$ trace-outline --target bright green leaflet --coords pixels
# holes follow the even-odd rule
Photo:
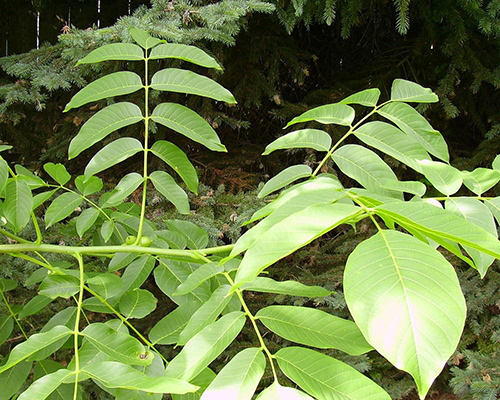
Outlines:
[[[349,96],[341,101],[340,100],[340,104],[359,104],[368,107],[375,107],[379,99],[380,95],[380,90],[375,88],[372,89],[367,89],[354,94]]]
[[[188,197],[182,188],[180,188],[171,176],[167,173],[163,171],[156,171],[151,173],[149,177],[153,184],[155,188],[173,204],[181,214],[188,214],[190,209]]]
[[[75,210],[78,207],[82,204],[83,200],[80,195],[71,192],[67,192],[54,199],[47,209],[45,215],[45,222],[47,228],[62,220],[72,214]]]
[[[92,51],[86,56],[78,61],[76,65],[94,63],[111,60],[117,60],[138,61],[144,59],[144,52],[139,46],[129,43],[114,43],[102,46]]]
[[[137,289],[124,293],[120,300],[119,307],[121,313],[127,318],[143,318],[148,315],[155,310],[157,304],[157,300],[152,293],[146,290],[140,289]]]
[[[274,151],[280,149],[303,148],[311,148],[318,151],[324,151],[326,152],[330,149],[332,140],[329,134],[321,130],[315,129],[304,129],[291,132],[277,139],[268,145],[262,155],[268,155]]]
[[[160,44],[153,49],[150,54],[149,59],[156,59],[171,58],[183,60],[198,65],[208,68],[213,68],[218,70],[222,70],[221,66],[217,63],[215,59],[210,56],[202,50],[196,47],[182,44],[172,43]]]
[[[294,124],[303,122],[316,121],[325,124],[336,124],[346,126],[350,126],[354,119],[355,113],[353,108],[344,104],[330,104],[328,105],[320,106],[312,109],[291,120],[285,127],[286,128]]]
[[[283,294],[292,296],[313,297],[324,297],[330,295],[332,292],[322,287],[316,286],[307,286],[299,282],[293,281],[276,281],[272,279],[264,277],[257,277],[252,281],[242,286],[241,290],[253,291],[267,293]]]
[[[288,167],[272,178],[264,185],[258,195],[259,198],[262,198],[273,192],[278,190],[290,184],[299,179],[311,176],[312,174],[312,169],[308,166],[302,164]]]
[[[12,179],[8,181],[5,192],[5,200],[3,209],[5,218],[12,224],[15,232],[18,232],[24,228],[28,223],[30,219],[30,214],[32,209],[33,201],[31,191],[27,183],[20,179]]]

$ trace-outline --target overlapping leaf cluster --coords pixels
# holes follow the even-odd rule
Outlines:
[[[57,184],[49,184],[19,165],[13,168],[0,158],[0,187],[4,227],[0,232],[16,244],[0,245],[0,251],[41,266],[30,279],[30,284],[39,283],[38,294],[21,309],[11,308],[4,293],[16,288],[16,281],[0,280],[0,293],[10,315],[0,318],[0,343],[8,339],[16,323],[26,339],[12,349],[0,366],[0,379],[7,397],[15,396],[34,367],[34,380],[18,399],[81,398],[80,382],[90,380],[118,399],[161,399],[166,392],[176,399],[256,399],[390,399],[386,391],[354,368],[315,349],[338,349],[352,356],[375,350],[414,378],[421,399],[456,348],[465,323],[466,304],[453,266],[436,250],[440,246],[464,260],[483,277],[500,252],[496,223],[500,223],[500,200],[483,195],[500,180],[500,157],[496,159],[491,169],[480,168],[468,173],[450,166],[447,146],[441,135],[409,103],[430,103],[439,100],[431,90],[404,80],[394,80],[390,99],[379,104],[379,89],[364,90],[336,103],[314,108],[293,119],[287,126],[312,122],[344,126],[347,133],[333,145],[330,136],[322,130],[305,128],[288,133],[267,146],[265,154],[288,148],[310,148],[326,154],[314,170],[303,164],[289,167],[263,185],[260,197],[288,187],[246,222],[255,224],[233,245],[209,248],[207,232],[191,223],[172,219],[162,231],[144,217],[149,182],[182,213],[189,213],[189,199],[175,177],[162,170],[148,171],[148,157],[151,152],[178,174],[190,191],[197,192],[198,175],[182,149],[167,141],[153,141],[149,124],[150,119],[215,151],[226,151],[212,127],[194,111],[175,103],[161,103],[149,112],[150,90],[185,93],[234,104],[234,97],[216,82],[190,71],[173,68],[157,71],[150,77],[151,59],[175,58],[209,68],[221,68],[211,56],[192,46],[166,43],[141,30],[131,30],[136,44],[109,44],[95,50],[78,63],[82,64],[113,60],[145,62],[145,77],[127,71],[115,72],[91,83],[72,98],[65,110],[105,98],[144,90],[144,105],[118,101],[91,116],[71,143],[68,156],[75,157],[117,129],[143,121],[144,141],[122,136],[98,151],[74,183],[76,189],[66,186],[72,178],[62,164],[46,163],[45,170]],[[357,246],[348,259],[344,276],[345,298],[354,322],[313,308],[271,305],[252,314],[244,298],[247,291],[274,293],[311,298],[329,296],[329,290],[292,281],[277,281],[260,275],[271,265],[342,224],[354,225],[364,219],[371,220],[379,232]],[[45,228],[69,218],[85,201],[87,207],[76,218],[76,232],[92,246],[46,245],[34,211],[55,196],[45,211]],[[102,181],[95,175],[141,152],[144,157],[143,172],[125,175],[111,192],[103,193],[96,203],[87,197],[102,190]],[[153,325],[146,337],[132,322],[150,315],[163,301],[142,286],[151,274],[159,290],[178,306]],[[37,334],[26,335],[22,320],[40,311],[58,297],[74,299],[76,306],[59,311]],[[217,376],[209,366],[238,336],[247,322],[253,329],[257,339],[254,347],[244,349],[226,363]],[[421,174],[444,197],[425,197],[427,186],[420,181],[401,181],[375,150],[387,154]],[[272,354],[260,330],[260,324],[284,339],[302,346],[285,347]],[[341,172],[361,186],[346,188],[336,176],[320,172],[330,157]],[[49,357],[70,342],[73,358],[64,366]],[[94,257],[110,257],[106,272],[95,272],[87,267]],[[74,263],[48,262],[43,253],[73,255]],[[183,347],[174,358],[168,361],[157,345],[173,345]],[[271,369],[275,382],[256,393],[266,367]],[[31,221],[38,235],[34,243],[18,235]],[[142,185],[141,207],[124,200]],[[89,322],[86,311],[108,314],[109,318],[100,322]],[[464,184],[475,196],[451,198]],[[371,109],[356,120],[354,105]],[[298,388],[279,380],[278,367]],[[354,138],[369,147],[343,141]],[[375,114],[384,120],[368,121]]]

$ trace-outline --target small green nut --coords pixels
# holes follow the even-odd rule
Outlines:
[[[142,236],[140,242],[140,246],[145,247],[150,247],[152,243],[152,241],[149,237],[145,236]]]
[[[125,241],[126,244],[128,245],[132,245],[136,242],[137,238],[136,236],[128,236]]]

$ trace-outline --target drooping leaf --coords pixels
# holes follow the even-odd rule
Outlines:
[[[84,196],[88,196],[97,192],[101,190],[103,186],[103,183],[101,179],[95,176],[87,177],[84,175],[79,175],[75,180],[75,184],[77,188]]]
[[[153,327],[149,333],[149,340],[154,344],[172,344],[177,343],[180,333],[184,328],[194,313],[199,307],[200,302],[191,302],[182,304],[163,318]]]
[[[180,394],[197,391],[197,387],[185,381],[166,376],[160,377],[151,377],[128,365],[117,362],[107,361],[106,362],[92,363],[82,368],[81,372],[91,378],[99,382],[108,388],[120,388],[134,390],[139,390],[152,393],[176,393]]]
[[[0,386],[2,389],[0,396],[1,399],[9,399],[16,394],[23,385],[27,380],[31,370],[32,362],[21,362],[12,368],[0,374]]]
[[[124,293],[120,300],[119,307],[121,313],[127,318],[143,318],[148,315],[155,310],[157,304],[157,300],[152,293],[146,290],[140,289],[137,289]]]
[[[177,356],[173,358],[166,369],[166,376],[189,381],[196,376],[214,360],[236,337],[243,327],[247,316],[242,312],[237,311],[225,315],[212,324],[206,327],[189,341]]]
[[[24,228],[29,222],[33,203],[33,197],[29,186],[24,180],[18,179],[10,179],[6,185],[5,194],[5,201],[3,205],[4,216],[12,225],[15,231],[18,232]]]
[[[64,326],[59,325],[46,332],[34,334],[25,341],[19,344],[11,350],[7,362],[0,366],[0,374],[25,360],[39,351],[63,338],[67,337],[73,333],[73,331]]]
[[[256,316],[267,328],[282,337],[290,341],[313,347],[322,348],[333,348],[341,350],[352,355],[361,355],[374,349],[367,343],[357,326],[351,321],[337,317],[320,310],[312,308],[289,306],[269,306],[259,310]]]
[[[143,86],[140,76],[135,73],[127,71],[121,71],[107,75],[96,80],[87,85],[76,94],[72,98],[66,106],[64,112],[66,112],[73,108],[79,107],[85,104],[110,97],[133,93],[142,88]]]
[[[105,201],[102,206],[104,207],[116,205],[120,203],[127,197],[131,194],[144,182],[144,178],[139,173],[133,172],[124,176],[119,182],[111,193],[113,193]]]
[[[217,263],[213,262],[203,265],[195,270],[183,283],[178,286],[173,295],[181,295],[186,294],[190,292],[204,282],[218,274],[224,271]]]
[[[186,184],[189,190],[196,194],[198,189],[198,177],[194,167],[184,152],[175,145],[167,141],[161,140],[155,142],[151,148],[151,152],[161,159],[177,172]]]
[[[430,159],[429,155],[422,145],[411,137],[392,125],[381,121],[374,121],[362,125],[353,132],[355,136],[366,144],[389,155],[394,158],[410,167],[418,172],[422,172],[421,168],[416,160],[423,160]]]
[[[450,196],[459,190],[463,181],[461,172],[450,165],[445,163],[428,160],[422,160],[418,162],[422,168],[422,172],[425,176],[438,191],[448,196]]]
[[[500,171],[483,168],[477,168],[471,172],[465,171],[461,171],[463,182],[467,188],[477,195],[480,196],[485,192],[497,184],[500,180]]]
[[[451,265],[438,251],[409,235],[396,231],[381,230],[374,236],[358,245],[348,258],[344,275],[344,289],[347,305],[357,325],[367,340],[374,348],[399,369],[406,371],[412,375],[417,385],[420,398],[424,398],[431,385],[457,347],[464,326],[466,313],[465,301],[455,271]]]
[[[171,202],[181,214],[189,214],[189,201],[187,196],[183,189],[179,187],[173,178],[169,174],[164,171],[154,171],[149,177],[153,184],[156,190],[157,190]]]
[[[257,348],[247,348],[236,355],[223,368],[201,396],[201,400],[251,400],[259,382],[264,373],[266,365],[266,361],[261,349]]]
[[[102,323],[93,323],[85,328],[80,334],[88,339],[95,347],[119,362],[131,365],[147,365],[152,362],[153,354],[146,351],[143,345],[135,338],[125,333],[114,330],[109,326]]]
[[[111,273],[100,273],[100,274],[90,279],[86,282],[90,288],[96,292],[105,299],[110,298],[122,292],[123,282],[121,278],[115,274]]]
[[[17,179],[24,180],[32,190],[42,187],[47,186],[47,183],[41,178],[26,168],[19,164],[15,164],[15,171],[17,175]]]
[[[71,176],[67,171],[64,165],[60,163],[56,164],[49,162],[51,163],[46,163],[43,167],[46,172],[58,183],[62,185],[66,184],[71,178]]]
[[[281,370],[294,382],[298,385],[305,391],[315,398],[322,399],[349,400],[390,400],[390,397],[383,389],[368,378],[348,365],[329,356],[317,352],[313,350],[297,347],[287,347],[278,351],[275,355]]]
[[[121,102],[110,105],[93,115],[82,127],[77,135],[71,140],[68,152],[70,159],[76,157],[83,151],[102,140],[111,133],[119,129],[133,124],[143,119],[142,112],[138,106],[129,102]]]
[[[111,60],[120,60],[135,61],[144,60],[144,52],[140,47],[131,43],[114,43],[110,44],[104,45],[92,51],[83,58],[78,61],[76,65],[96,63]]]
[[[41,295],[37,295],[32,298],[29,302],[25,304],[18,316],[19,319],[27,318],[25,317],[36,314],[53,301],[53,299],[49,297]]]
[[[303,392],[296,389],[282,386],[278,382],[274,382],[273,384],[264,390],[260,393],[256,400],[315,400]]]
[[[143,150],[142,144],[137,139],[131,138],[120,138],[107,145],[97,153],[94,156],[87,165],[85,169],[85,176],[90,176],[109,168],[127,159],[137,153]]]
[[[332,140],[329,134],[324,131],[316,129],[303,129],[301,130],[293,131],[275,140],[267,146],[263,154],[261,155],[270,155],[273,151],[281,149],[302,148],[311,148],[318,151],[324,151],[326,152],[330,150]]]
[[[445,208],[455,214],[460,216],[466,220],[484,229],[494,237],[498,236],[493,216],[487,206],[477,199],[464,197],[457,198],[450,198],[445,201]],[[474,263],[482,275],[484,276],[489,267],[495,259],[495,257],[483,253],[467,246],[464,246],[464,248],[474,261]]]
[[[496,197],[491,199],[484,202],[484,203],[490,210],[494,216],[497,221],[497,222],[500,226],[500,197]]]
[[[47,209],[45,214],[45,218],[46,228],[48,228],[58,222],[59,222],[70,215],[74,212],[76,208],[80,206],[83,200],[80,195],[72,192],[66,192],[54,199]]]
[[[76,219],[76,229],[78,234],[81,238],[95,223],[99,215],[99,210],[93,207],[84,210]]]
[[[50,396],[66,379],[75,374],[75,371],[64,369],[60,369],[52,373],[46,375],[37,380],[25,391],[19,396],[18,400],[28,400],[35,399],[43,400]]]
[[[304,246],[337,226],[348,221],[355,216],[360,214],[360,209],[349,204],[320,204],[311,206],[286,218],[274,225],[253,243],[246,253],[240,265],[235,278],[235,283],[240,284],[250,282],[267,267],[282,258],[292,253],[299,248]]]
[[[179,335],[178,344],[181,345],[185,345],[189,340],[203,329],[214,322],[230,301],[231,297],[229,293],[231,286],[227,285],[221,285],[215,290],[207,301],[199,307],[197,311],[193,315],[188,322],[186,326]]]
[[[299,123],[313,121],[313,120],[323,124],[334,124],[346,126],[350,126],[354,119],[355,115],[354,109],[348,105],[335,103],[321,106],[312,109],[292,119],[285,127],[286,128],[294,124]]]
[[[368,89],[361,91],[349,96],[341,101],[340,100],[340,104],[359,104],[368,107],[374,107],[376,106],[380,96],[380,90],[376,88],[371,88],[373,89]]]
[[[258,277],[241,287],[242,290],[254,291],[258,292],[280,294],[293,296],[310,297],[312,298],[317,297],[324,297],[330,295],[330,291],[322,287],[316,286],[307,286],[299,282],[293,281],[276,281],[270,278],[262,277]]]
[[[50,298],[54,299],[58,297],[68,298],[75,294],[79,292],[80,288],[80,280],[76,277],[69,275],[61,275],[51,274],[46,277],[41,284],[39,288],[39,294]]]
[[[231,93],[221,85],[206,76],[200,75],[191,71],[174,68],[166,68],[155,73],[152,78],[150,88],[157,90],[197,95],[210,98],[216,100],[223,101],[230,104],[235,104],[236,101]]]
[[[174,43],[167,43],[156,46],[151,52],[148,59],[158,59],[171,58],[178,59],[208,68],[213,68],[217,70],[222,70],[221,66],[217,63],[215,59],[202,50],[194,46]]]
[[[399,102],[396,102],[388,104],[377,110],[377,113],[388,119],[395,124],[405,133],[422,145],[428,152],[441,160],[448,162],[449,160],[448,148],[446,143],[440,132],[434,130],[424,117],[408,104]]]
[[[302,164],[300,165],[291,166],[282,171],[266,183],[258,194],[258,198],[262,198],[273,192],[282,188],[286,186],[299,179],[311,176],[312,174],[312,169],[308,166]]]
[[[161,43],[166,43],[166,41],[164,40],[153,37],[147,32],[143,30],[134,27],[130,29],[130,33],[135,42],[139,44],[142,48],[147,49],[154,47]]]
[[[403,199],[400,192],[384,189],[383,182],[391,180],[397,180],[396,176],[390,167],[376,154],[372,151],[362,146],[349,144],[341,147],[332,154],[332,158],[342,172],[348,176],[354,179],[367,189],[383,196],[392,197]]]
[[[431,89],[425,88],[416,83],[407,80],[399,79],[394,79],[391,90],[391,100],[395,101],[406,102],[430,103],[434,103],[440,101],[437,95],[433,93]]]
[[[184,235],[187,240],[187,245],[189,249],[202,249],[207,246],[209,238],[207,232],[192,222],[179,220],[166,220],[165,222],[169,230],[177,232]]]
[[[151,115],[152,120],[167,127],[168,128],[180,133],[194,141],[203,145],[213,151],[227,152],[226,147],[221,143],[217,134],[207,121],[194,111],[182,105],[174,103],[162,103],[157,106]]]

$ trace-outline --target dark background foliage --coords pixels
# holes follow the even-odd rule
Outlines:
[[[196,44],[214,55],[224,65],[224,71],[211,76],[235,93],[238,105],[229,107],[198,98],[169,95],[199,111],[216,128],[229,151],[227,155],[215,157],[187,140],[174,136],[173,140],[185,148],[199,169],[207,190],[192,199],[195,211],[192,220],[209,231],[213,242],[230,242],[242,234],[239,225],[257,206],[254,188],[293,161],[314,161],[308,153],[292,151],[266,158],[260,156],[266,144],[281,134],[284,122],[313,106],[334,102],[356,91],[379,86],[387,97],[393,78],[406,78],[432,88],[439,94],[441,103],[419,109],[445,137],[450,147],[452,163],[464,170],[489,165],[500,149],[500,1],[462,0],[270,0],[173,1],[101,0],[101,14],[97,14],[97,0],[2,0],[0,19],[0,68],[0,141],[15,146],[5,157],[40,171],[44,161],[66,160],[68,143],[84,121],[105,103],[86,107],[63,114],[62,109],[71,96],[85,83],[122,66],[110,62],[100,66],[73,67],[76,61],[94,48],[106,43],[131,40],[127,30],[135,25],[169,41]],[[434,398],[443,398],[453,391],[460,398],[493,399],[500,394],[500,371],[498,366],[500,333],[500,302],[498,265],[492,268],[484,281],[453,259],[458,267],[469,310],[467,327],[459,348],[437,384]],[[340,285],[343,266],[347,256],[359,241],[371,233],[362,228],[356,233],[342,233],[328,241],[316,243],[272,269],[278,278],[299,279],[307,283],[324,284],[338,292],[324,302],[310,304],[343,316],[347,315]],[[393,398],[412,396],[410,380],[375,355],[347,361],[388,387]],[[24,263],[5,266],[2,262],[1,274],[24,280],[33,270]],[[298,302],[302,300],[270,296],[256,296],[253,300],[256,309],[264,304]],[[66,164],[72,172],[80,173],[92,153],[87,152]],[[150,211],[150,217],[160,219],[173,216],[171,211],[156,203]],[[107,177],[111,183],[135,166],[117,166]],[[70,240],[72,227],[62,227],[53,241]],[[40,17],[40,48],[36,49],[36,14]],[[29,293],[20,292],[13,301],[24,303]],[[159,127],[157,137],[164,137],[169,134]],[[126,135],[141,135],[134,127]],[[342,132],[329,128],[334,136]],[[131,94],[129,101],[140,101]]]

